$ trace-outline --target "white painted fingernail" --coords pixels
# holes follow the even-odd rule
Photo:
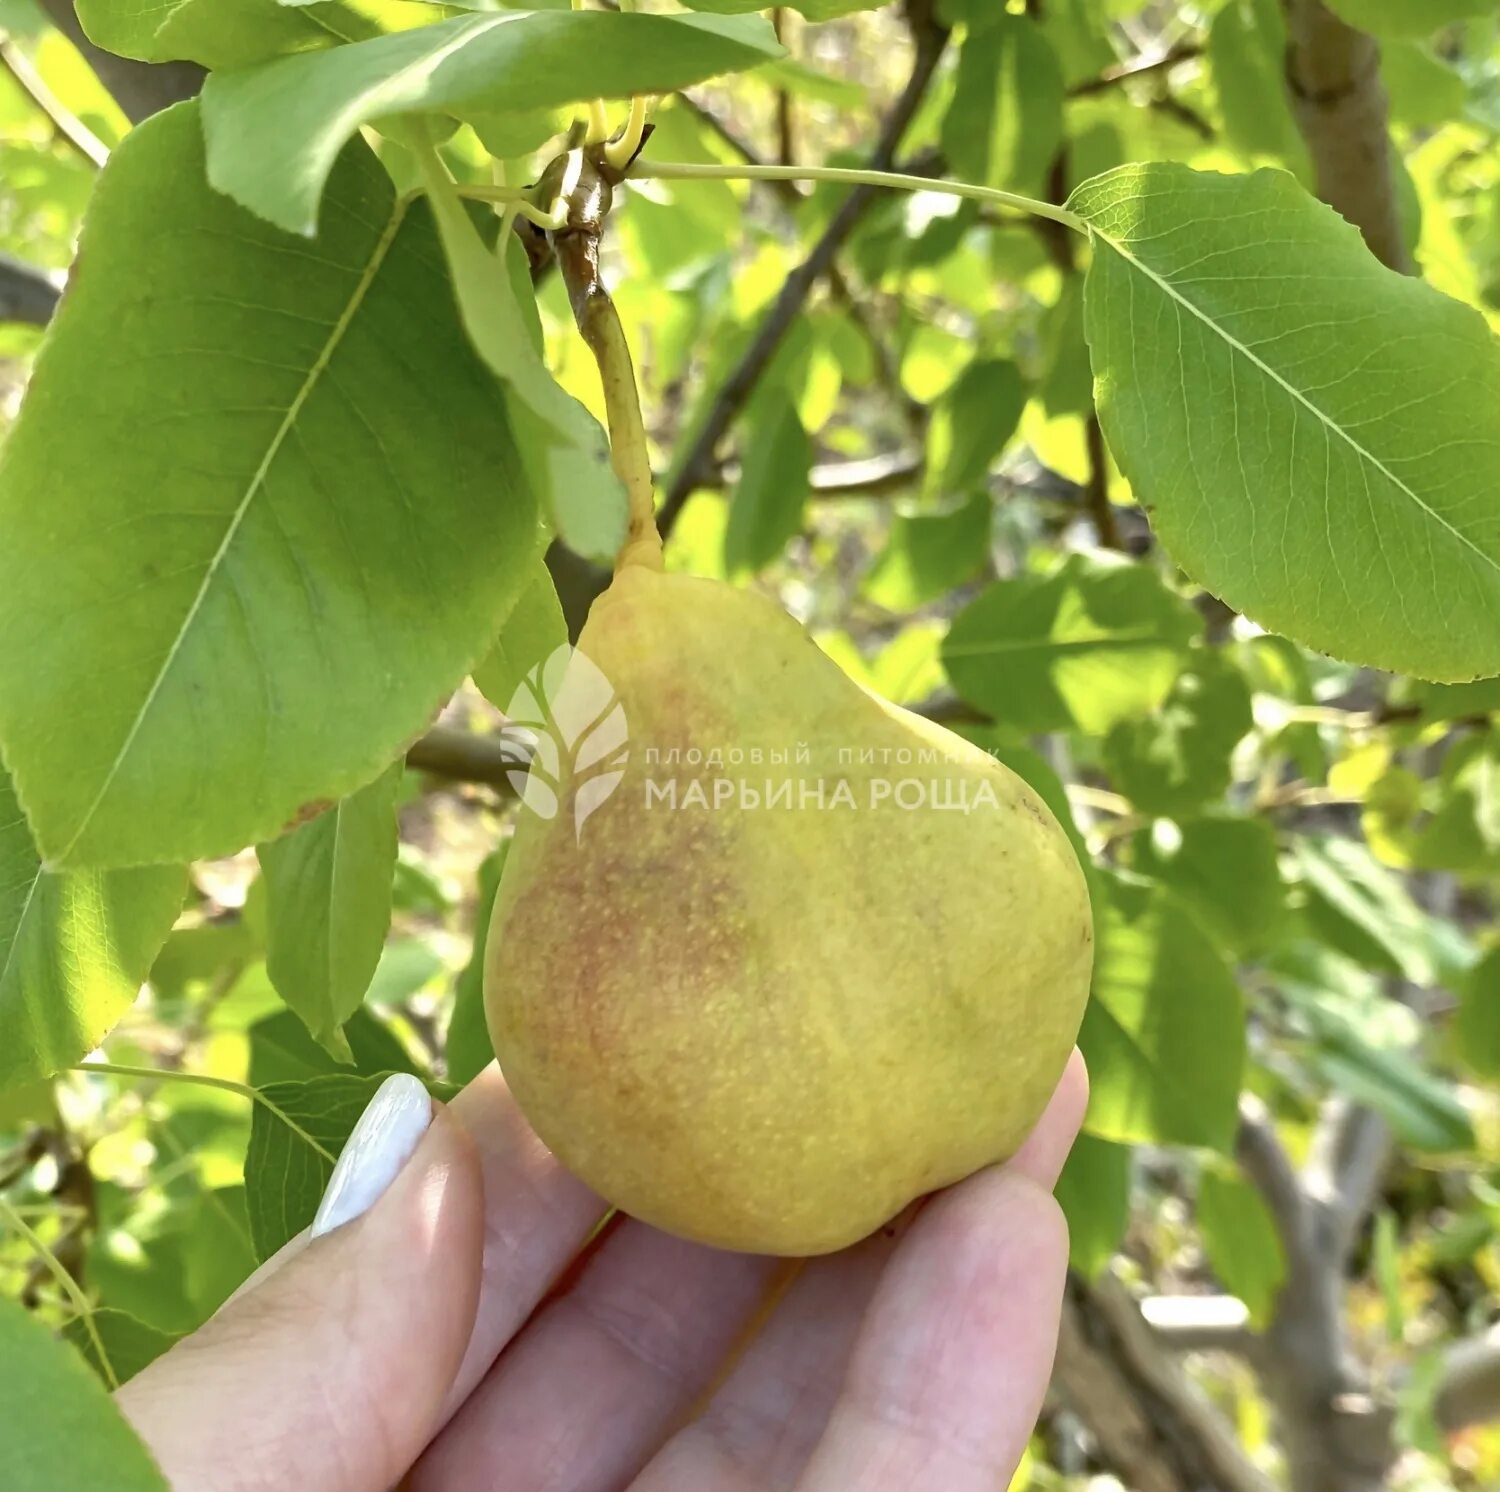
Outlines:
[[[363,1215],[382,1197],[413,1153],[432,1122],[432,1100],[421,1080],[409,1074],[393,1074],[381,1084],[354,1128],[338,1160],[309,1232],[313,1240]]]

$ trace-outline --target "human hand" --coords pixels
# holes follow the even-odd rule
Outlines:
[[[178,1492],[385,1492],[397,1483],[413,1492],[778,1492],[991,1492],[1006,1485],[1030,1436],[1050,1374],[1066,1266],[1066,1226],[1050,1192],[1083,1116],[1088,1082],[1076,1051],[1050,1106],[1019,1154],[928,1201],[855,1249],[801,1263],[721,1252],[679,1241],[628,1218],[615,1218],[593,1238],[607,1205],[559,1166],[528,1128],[493,1065],[447,1107],[433,1106],[413,1079],[388,1080],[350,1140],[313,1229],[278,1254],[207,1324],[123,1387],[118,1398]]]

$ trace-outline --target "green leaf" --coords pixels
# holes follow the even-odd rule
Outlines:
[[[168,1485],[149,1454],[81,1357],[12,1300],[0,1297],[0,1422],[7,1427],[3,1454],[7,1492],[57,1492],[64,1488],[109,1488],[111,1492],[168,1492]]]
[[[425,1075],[397,1036],[369,1010],[362,1007],[344,1024],[343,1031],[353,1063],[341,1064],[313,1040],[301,1018],[286,1009],[256,1021],[249,1029],[250,1054],[249,1083],[260,1089],[274,1083],[292,1081],[343,1071],[372,1075],[399,1070],[421,1076]]]
[[[0,766],[0,1091],[46,1077],[85,1058],[133,1003],[182,906],[187,887],[186,868],[161,866],[109,871],[45,871],[7,773]]]
[[[894,517],[887,543],[864,585],[865,594],[875,603],[897,613],[915,609],[974,577],[987,560],[993,505],[988,492],[980,490],[951,512],[899,514]]]
[[[887,0],[790,0],[790,7],[814,22],[824,22],[860,12],[879,8]],[[761,0],[684,0],[691,10],[728,15],[764,10],[770,8]]]
[[[1246,158],[1275,157],[1304,178],[1309,168],[1307,150],[1291,109],[1286,73],[1286,27],[1279,0],[1230,0],[1211,22],[1206,50],[1209,69],[1228,141]]]
[[[399,761],[369,785],[277,840],[258,846],[257,853],[268,894],[267,972],[282,998],[301,1017],[316,1040],[341,1062],[353,1060],[341,1027],[360,1006],[378,962],[390,924],[392,888],[398,838],[394,803],[403,768]]]
[[[1456,21],[1493,14],[1497,8],[1497,0],[1326,0],[1330,8],[1350,25],[1382,37],[1422,38]]]
[[[627,506],[623,487],[611,467],[607,437],[591,413],[556,383],[542,356],[540,331],[528,275],[521,288],[517,253],[502,262],[489,249],[456,194],[434,149],[419,152],[418,166],[427,183],[463,326],[476,352],[503,383],[510,425],[533,485],[540,491],[561,537],[578,555],[611,561],[624,539]]]
[[[1474,1144],[1472,1127],[1463,1103],[1450,1082],[1427,1069],[1421,1051],[1423,1024],[1407,1006],[1391,998],[1385,983],[1324,944],[1303,940],[1275,950],[1271,963],[1278,991],[1305,1029],[1303,1049],[1314,1072],[1327,1084],[1383,1116],[1403,1143],[1426,1151],[1453,1152]]]
[[[1315,1063],[1326,1081],[1351,1099],[1376,1111],[1388,1122],[1400,1142],[1415,1149],[1438,1153],[1454,1153],[1473,1149],[1477,1140],[1466,1108],[1451,1086],[1426,1071],[1419,1062],[1401,1051],[1378,1048],[1366,1042],[1356,1028],[1328,1026],[1322,1033]]]
[[[1455,1028],[1459,1053],[1465,1063],[1477,1074],[1488,1079],[1500,1079],[1500,948],[1495,948],[1474,967],[1458,991],[1460,1001]]]
[[[812,449],[792,401],[779,391],[763,399],[745,435],[741,474],[731,499],[724,545],[724,567],[730,575],[757,572],[775,560],[802,527]]]
[[[1380,72],[1389,96],[1392,120],[1414,128],[1437,128],[1461,113],[1467,100],[1468,89],[1461,75],[1421,43],[1394,41],[1385,42],[1380,49]]]
[[[81,258],[0,463],[0,636],[0,739],[44,855],[57,864],[122,864],[222,855],[278,833],[310,805],[348,795],[383,771],[489,646],[533,550],[537,521],[493,382],[457,327],[426,207],[398,201],[381,166],[362,143],[352,146],[333,177],[328,232],[313,245],[268,228],[204,185],[198,110],[184,104],[137,127],[111,158],[91,207]]]
[[[1069,1264],[1091,1281],[1103,1272],[1124,1236],[1130,1212],[1130,1148],[1083,1134],[1077,1137],[1054,1190],[1069,1225]]]
[[[1309,913],[1314,925],[1329,944],[1360,963],[1402,974],[1424,988],[1439,983],[1442,977],[1431,920],[1414,901],[1400,877],[1377,861],[1364,845],[1336,836],[1299,836],[1292,851],[1309,895]]]
[[[1038,400],[1048,415],[1054,418],[1070,414],[1089,414],[1092,410],[1092,376],[1084,330],[1083,301],[1083,276],[1075,273],[1065,278],[1057,301],[1048,309],[1043,323],[1044,367],[1036,392]]]
[[[1027,396],[1017,366],[1009,360],[980,358],[969,364],[934,409],[928,432],[928,495],[949,498],[967,494],[985,481],[993,461],[1000,455],[1018,427]]]
[[[748,67],[782,53],[769,24],[761,18],[518,10],[461,16],[415,30],[210,76],[202,92],[211,184],[269,221],[308,235],[316,228],[323,186],[344,146],[363,124],[409,112],[528,111],[604,97],[670,92],[720,73]]]
[[[965,699],[1016,729],[1031,731],[1075,728],[1102,735],[1118,722],[1161,707],[1202,624],[1196,613],[1145,567],[1123,560],[1074,554],[1047,577],[1029,576],[992,585],[956,617],[943,647],[943,663],[956,689]]]
[[[253,1273],[258,1262],[252,1248],[245,1208],[245,1190],[241,1185],[205,1189],[186,1213],[183,1236],[184,1276],[187,1291],[200,1323],[214,1314]]]
[[[179,1339],[177,1335],[162,1331],[121,1310],[110,1308],[97,1308],[86,1317],[77,1317],[68,1324],[62,1333],[109,1389],[122,1385],[163,1354]]]
[[[1189,914],[1167,892],[1121,878],[1099,878],[1108,893],[1095,899],[1097,949],[1093,989],[1079,1038],[1091,1075],[1091,1100],[1085,1126],[1089,1133],[1118,1142],[1199,1145],[1227,1151],[1233,1138],[1245,1051],[1245,1021],[1240,993],[1222,959]]]
[[[336,1073],[301,1081],[272,1084],[260,1090],[262,1101],[255,1105],[245,1164],[246,1204],[252,1241],[258,1258],[263,1262],[310,1224],[331,1176],[333,1165],[363,1111],[388,1074],[364,1075]]]
[[[1209,1166],[1200,1175],[1197,1204],[1197,1219],[1209,1261],[1226,1289],[1246,1303],[1252,1325],[1262,1329],[1268,1322],[1286,1272],[1286,1260],[1274,1220],[1258,1191],[1227,1169]]]
[[[330,0],[309,4],[277,0],[107,0],[78,0],[77,11],[85,32],[96,45],[120,55],[150,62],[189,60],[210,68],[239,67],[285,53],[327,47],[429,22],[435,13],[430,6],[397,0]]]
[[[1500,677],[1490,677],[1458,684],[1424,684],[1417,686],[1416,695],[1424,720],[1451,720],[1500,711]]]
[[[493,649],[473,673],[474,683],[491,703],[504,712],[509,707],[516,690],[528,672],[544,662],[559,647],[568,644],[567,624],[549,571],[539,560],[500,629],[500,636]]]
[[[1159,825],[1160,834],[1137,849],[1134,868],[1164,882],[1234,956],[1250,957],[1273,941],[1286,920],[1286,889],[1280,873],[1275,835],[1270,826],[1258,819],[1211,816],[1192,819],[1179,825]]]
[[[1147,718],[1119,722],[1105,739],[1102,756],[1118,790],[1144,814],[1182,817],[1225,793],[1231,781],[1231,753],[1253,724],[1249,691],[1239,670],[1217,653],[1203,652],[1180,674],[1161,709]]]
[[[495,1058],[488,1028],[484,997],[484,976],[487,943],[493,907],[508,844],[503,845],[481,863],[478,876],[478,893],[471,957],[457,979],[453,1009],[445,1044],[446,1071],[450,1082],[465,1086]]]
[[[1029,18],[1005,14],[997,5],[994,18],[972,25],[959,53],[953,97],[942,124],[941,141],[951,171],[960,178],[1023,192],[1039,192],[1063,138],[1064,83],[1058,56],[1042,30]]]
[[[1260,624],[1348,660],[1446,681],[1494,673],[1500,665],[1500,505],[1493,501],[1493,478],[1500,452],[1500,352],[1483,318],[1412,277],[1392,273],[1372,258],[1355,229],[1278,172],[1222,177],[1162,162],[1121,168],[1080,186],[1069,204],[1088,223],[1094,247],[1086,294],[1086,319],[1101,417],[1113,453],[1168,549],[1189,574]]]

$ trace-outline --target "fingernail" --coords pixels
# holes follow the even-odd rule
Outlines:
[[[381,1084],[351,1133],[335,1167],[309,1232],[313,1240],[363,1215],[382,1197],[415,1151],[432,1120],[432,1100],[421,1080],[409,1074],[393,1074]]]

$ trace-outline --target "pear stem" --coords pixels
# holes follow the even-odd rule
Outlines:
[[[626,489],[628,504],[627,538],[615,560],[616,572],[634,563],[660,570],[663,566],[662,543],[656,524],[654,488],[648,444],[630,350],[617,309],[602,280],[598,264],[599,238],[597,231],[585,230],[560,233],[554,238],[557,261],[568,291],[576,323],[599,368],[608,422],[612,466]]]

